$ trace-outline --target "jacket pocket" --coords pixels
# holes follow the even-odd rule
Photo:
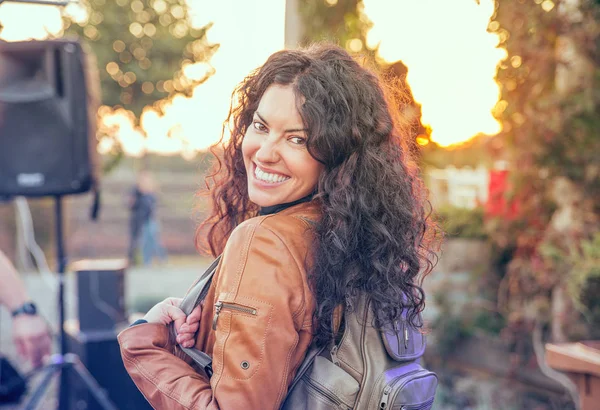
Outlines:
[[[359,388],[359,383],[351,376],[338,366],[334,365],[332,362],[321,356],[317,356],[310,370],[306,372],[300,380],[289,393],[284,406],[282,410],[325,410],[340,409],[349,410],[353,408]]]
[[[273,307],[269,303],[249,298],[239,297],[234,300],[219,299],[215,304],[212,324],[212,328],[215,333],[215,344],[213,350],[213,373],[220,373],[224,377],[240,380],[247,380],[251,378],[259,371],[265,358],[265,346],[267,342],[267,335],[270,330],[271,318]]]
[[[241,305],[240,304],[218,301],[215,305],[215,311],[213,319],[212,328],[213,330],[217,330],[218,320],[222,310],[229,310],[233,312],[243,313],[255,316],[257,315],[257,309],[252,307]]]

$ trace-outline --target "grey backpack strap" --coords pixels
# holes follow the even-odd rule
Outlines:
[[[205,299],[211,284],[215,271],[222,256],[218,256],[200,278],[189,291],[182,301],[179,307],[186,315],[189,315],[198,304]],[[210,378],[213,372],[212,367],[212,358],[205,353],[193,348],[187,348],[179,345],[180,349],[194,360],[195,363],[203,369],[207,376]],[[172,339],[175,340],[176,334],[173,323],[171,324],[169,330]]]

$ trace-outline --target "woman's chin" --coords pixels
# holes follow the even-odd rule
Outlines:
[[[262,208],[277,205],[281,203],[277,197],[260,192],[254,193],[250,192],[249,197],[250,201]]]

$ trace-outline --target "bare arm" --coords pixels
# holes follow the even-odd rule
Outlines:
[[[4,305],[9,311],[13,311],[28,300],[27,292],[23,283],[19,277],[15,268],[3,252],[0,251],[0,305]]]
[[[51,340],[49,330],[46,322],[38,315],[32,315],[22,314],[13,318],[12,329],[12,334],[18,353],[22,356],[31,361],[34,367],[41,365],[44,357],[50,353],[51,345]],[[15,268],[5,254],[0,251],[0,304],[3,305],[11,312],[18,308],[26,302],[30,300],[27,294],[25,287],[18,274]]]

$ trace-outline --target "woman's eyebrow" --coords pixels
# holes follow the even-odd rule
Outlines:
[[[308,132],[308,129],[304,128],[300,128],[296,129],[288,129],[284,131],[285,133],[302,132]],[[262,115],[257,111],[255,111],[255,113],[263,123],[267,126],[269,126],[268,122],[264,119]]]

